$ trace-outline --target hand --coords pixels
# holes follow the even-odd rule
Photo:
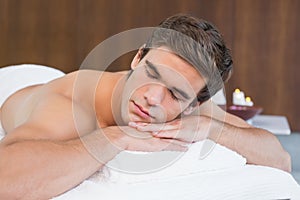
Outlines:
[[[176,139],[179,141],[190,143],[203,140],[209,136],[209,132],[213,121],[209,118],[204,116],[188,116],[183,118],[174,120],[163,124],[155,124],[135,122],[130,122],[129,125],[130,126],[137,129],[139,131],[151,133],[153,137],[159,138],[170,139]]]
[[[173,151],[186,151],[187,149],[186,142],[175,140],[174,139],[154,137],[153,135],[147,132],[137,130],[137,129],[127,126],[110,126],[112,127],[103,128],[102,131],[107,139],[121,150],[143,151],[150,152],[166,150]]]

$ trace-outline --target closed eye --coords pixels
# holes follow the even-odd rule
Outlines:
[[[160,78],[156,76],[158,75],[151,73],[146,67],[146,71],[145,69],[147,75],[149,78],[158,80]],[[170,94],[172,98],[173,99],[177,101],[182,100],[180,99],[179,99],[171,89],[168,89],[168,91]]]
[[[162,78],[157,68],[154,64],[147,60],[144,62],[146,63],[145,70],[147,76],[152,79],[161,80]],[[189,95],[185,92],[176,87],[170,87],[173,89],[168,89],[168,90],[171,95],[171,96],[174,100],[181,101],[189,100],[190,99]],[[178,94],[184,98],[182,99],[177,97],[175,94]]]
[[[171,95],[172,99],[176,100],[177,101],[182,100],[180,99],[176,96],[172,90],[168,89],[168,90]]]

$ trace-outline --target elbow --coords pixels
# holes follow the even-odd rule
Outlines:
[[[18,169],[11,166],[11,161],[10,157],[15,157],[13,156],[8,156],[6,155],[10,155],[6,148],[0,148],[0,159],[1,157],[0,164],[0,199],[30,199],[29,196],[35,191],[33,190],[29,190],[29,189],[24,182],[24,179],[19,178],[21,177],[19,173],[17,173]]]
[[[292,163],[290,154],[286,152],[285,161],[286,165],[285,163],[285,167],[284,170],[290,173],[292,170],[292,164],[290,163]]]
[[[25,186],[24,188],[21,183],[15,180],[15,178],[13,175],[12,177],[10,173],[7,173],[8,170],[3,170],[6,169],[2,166],[4,165],[0,165],[0,199],[25,199],[27,193],[28,192],[24,191]]]
[[[16,199],[29,200],[38,199],[36,198],[31,198],[34,197],[33,191],[26,191],[21,187],[17,187],[21,185],[15,185],[19,183],[13,183],[9,181],[1,181],[3,180],[2,178],[4,178],[0,176],[1,182],[0,187],[0,199]],[[7,180],[7,178],[4,179],[5,180]]]
[[[0,176],[1,181],[0,188],[0,199],[21,199],[22,195],[20,195],[19,191],[16,191],[14,186],[12,186],[10,182],[9,184],[3,176]]]
[[[284,151],[280,164],[279,168],[282,170],[283,170],[290,173],[292,169],[291,161],[291,157],[288,152]]]

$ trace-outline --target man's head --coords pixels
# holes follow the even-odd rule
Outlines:
[[[141,59],[148,53],[151,48],[156,48],[161,46],[165,46],[178,55],[182,57],[196,68],[205,78],[207,82],[206,86],[197,94],[197,100],[201,103],[207,100],[222,88],[223,82],[227,81],[231,75],[233,63],[230,53],[230,51],[225,45],[223,38],[214,25],[204,20],[187,15],[179,14],[170,17],[161,22],[158,28],[149,39],[142,50]],[[222,79],[221,82],[218,77]]]
[[[160,122],[169,121],[177,117],[180,113],[189,114],[196,106],[207,100],[219,90],[221,89],[223,82],[228,79],[232,65],[232,61],[229,52],[217,30],[210,23],[185,15],[175,15],[163,21],[157,29],[153,33],[145,45],[139,51],[133,60],[131,66],[133,70],[126,83],[129,87],[124,91],[130,101],[121,107],[128,109],[123,116],[125,116],[129,113],[129,119],[124,121],[147,121]],[[156,100],[152,102],[151,98]],[[183,97],[188,95],[188,98]]]

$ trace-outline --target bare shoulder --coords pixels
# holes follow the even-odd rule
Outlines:
[[[56,140],[66,140],[78,137],[96,129],[96,121],[92,104],[94,96],[93,94],[95,86],[92,85],[97,83],[98,78],[101,72],[89,70],[85,70],[71,73],[63,77],[32,89],[20,91],[11,98],[9,100],[3,108],[2,116],[3,124],[7,133],[6,138],[10,140],[43,139]],[[81,80],[77,81],[78,78],[84,78]]]
[[[37,103],[32,111],[28,117],[23,121],[25,122],[19,121],[20,124],[16,124],[16,127],[8,132],[5,138],[5,142],[13,142],[25,140],[55,140],[57,141],[68,140],[79,137],[79,135],[88,134],[86,133],[90,132],[95,129],[95,121],[92,116],[85,108],[68,98],[62,95],[58,94],[54,94],[46,96],[44,100]]]
[[[25,90],[11,98],[3,110],[8,112],[3,112],[2,116],[7,134],[6,140],[14,141],[32,139],[63,140],[69,140],[89,133],[96,129],[98,124],[95,114],[94,106],[95,94],[99,81],[103,76],[106,81],[115,74],[93,70],[81,70],[65,75],[64,77],[54,80],[31,91],[27,92]]]

